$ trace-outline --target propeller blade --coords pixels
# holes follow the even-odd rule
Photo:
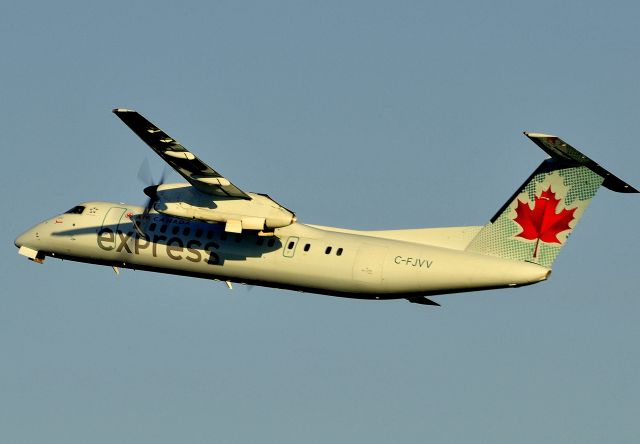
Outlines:
[[[140,236],[146,239],[147,236],[142,229],[141,224],[144,224],[147,220],[150,212],[159,199],[157,194],[159,186],[165,182],[166,178],[170,171],[166,165],[159,180],[157,183],[153,180],[153,176],[147,158],[145,158],[141,164],[138,173],[138,179],[146,185],[143,191],[148,197],[147,201],[145,202],[144,209],[140,219],[140,223],[133,223],[134,227]]]
[[[169,168],[165,165],[165,166],[163,169],[162,174],[158,183],[156,184],[160,185],[164,184],[168,175],[171,172]]]
[[[157,201],[157,197],[158,196],[154,197],[150,195],[146,202],[142,216],[144,220],[146,220],[150,212],[153,208],[155,204]],[[153,187],[149,187],[147,188],[151,188]],[[146,188],[145,191],[147,190]]]
[[[146,157],[141,164],[139,168],[137,178],[143,183],[148,186],[153,185],[153,180],[152,173],[150,168],[149,163]]]

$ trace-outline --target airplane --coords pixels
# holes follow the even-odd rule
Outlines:
[[[137,112],[129,109],[113,109],[114,113],[159,156],[188,182],[184,183],[157,183],[143,189],[148,198],[145,206],[99,201],[84,202],[29,229],[14,240],[20,254],[39,264],[49,257],[113,267],[116,274],[123,268],[181,275],[225,282],[229,288],[238,283],[350,298],[378,300],[404,299],[416,304],[439,305],[430,297],[451,293],[524,286],[548,279],[554,261],[600,186],[622,193],[639,193],[636,189],[621,180],[556,136],[538,133],[523,133],[549,156],[484,225],[474,226],[367,231],[329,227],[298,222],[295,213],[265,194],[243,191]]]

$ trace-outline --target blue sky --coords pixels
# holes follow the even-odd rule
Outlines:
[[[30,225],[86,200],[145,201],[137,169],[146,157],[158,177],[164,165],[109,111],[116,106],[137,109],[243,189],[269,193],[305,222],[365,229],[484,224],[545,155],[521,134],[522,130],[555,133],[628,182],[640,186],[640,152],[635,131],[640,115],[638,2],[302,2],[36,2],[5,4],[0,19],[2,128],[5,160],[0,182],[4,191],[2,292],[0,304],[0,441],[13,443],[268,442],[419,442],[564,443],[637,442],[640,438],[637,257],[639,197],[601,190],[557,261],[550,281],[526,288],[439,297],[442,309],[404,303],[355,301],[261,288],[227,290],[221,283],[125,270],[117,278],[109,268],[51,260],[40,267],[17,255],[12,239]]]

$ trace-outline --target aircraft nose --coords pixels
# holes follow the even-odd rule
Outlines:
[[[40,232],[39,234],[40,224],[20,234],[14,241],[14,243],[18,249],[18,253],[37,263],[44,263],[45,255],[39,251],[40,243]]]
[[[14,242],[15,246],[19,248],[23,246],[29,246],[33,244],[36,239],[36,232],[35,227],[24,232],[15,238]]]

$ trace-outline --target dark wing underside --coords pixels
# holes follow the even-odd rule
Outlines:
[[[124,109],[114,109],[113,112],[135,133],[165,161],[197,189],[202,192],[213,196],[228,197],[243,199],[252,199],[249,196],[220,174],[199,159],[177,141],[150,122],[136,111]]]

